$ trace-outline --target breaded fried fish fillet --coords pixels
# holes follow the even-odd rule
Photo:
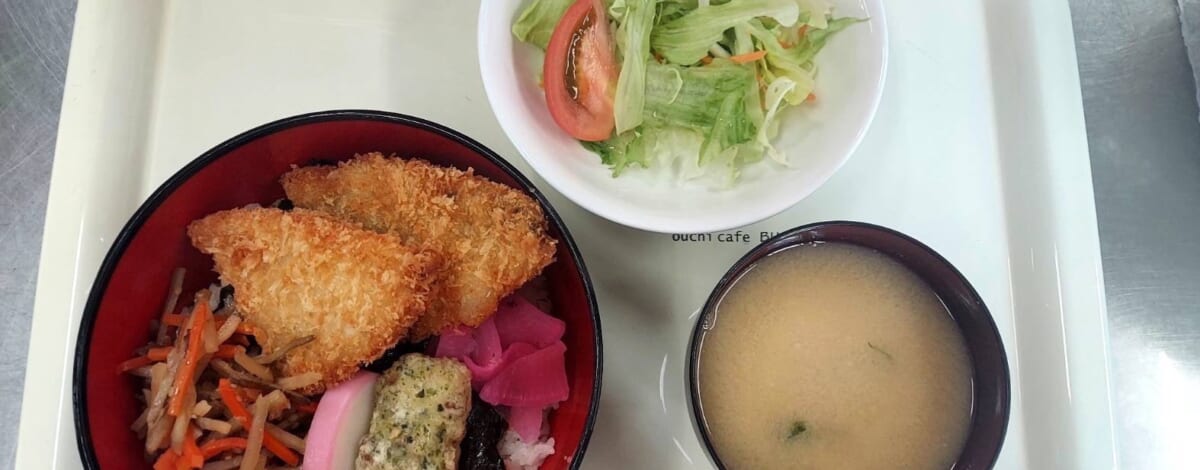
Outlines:
[[[263,330],[265,336],[258,339],[266,354],[304,336],[315,336],[315,340],[288,353],[279,364],[284,376],[316,371],[322,376],[321,383],[303,389],[301,393],[316,393],[350,378],[362,363],[373,361],[404,336],[426,308],[431,275],[439,266],[437,254],[405,246],[396,236],[380,234],[318,212],[299,209],[290,212],[267,208],[223,210],[191,223],[187,230],[194,246],[213,257],[217,273],[235,289],[235,306],[247,322]]]
[[[371,229],[397,235],[409,245],[429,247],[443,257],[445,271],[435,288],[429,310],[418,322],[410,335],[413,339],[421,339],[459,325],[477,326],[496,310],[500,300],[534,277],[553,260],[556,243],[546,235],[546,220],[538,203],[523,192],[476,175],[472,171],[438,166],[416,159],[388,158],[379,153],[358,156],[335,167],[309,167],[293,170],[283,176],[282,183],[288,197],[297,206],[326,212],[360,223]]]

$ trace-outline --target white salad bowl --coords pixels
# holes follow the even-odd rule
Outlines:
[[[838,33],[817,57],[816,103],[785,109],[774,145],[789,159],[786,167],[768,159],[743,167],[739,178],[730,185],[715,185],[687,179],[662,177],[662,172],[634,168],[615,177],[597,156],[559,128],[551,117],[538,81],[543,53],[534,46],[520,42],[511,33],[512,24],[529,0],[486,0],[481,3],[478,26],[478,48],[480,67],[488,99],[501,127],[531,167],[559,192],[589,211],[623,225],[661,233],[695,233],[725,230],[757,222],[784,211],[815,191],[849,159],[865,135],[881,99],[887,62],[887,29],[882,0],[832,0],[835,15],[870,19]]]

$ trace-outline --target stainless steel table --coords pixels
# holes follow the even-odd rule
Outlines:
[[[1096,194],[1107,291],[1117,437],[1122,467],[1151,469],[1196,468],[1195,423],[1200,422],[1200,235],[1200,114],[1180,31],[1177,0],[1071,0]],[[75,0],[0,0],[0,469],[12,468],[26,353],[46,197]]]
[[[0,0],[0,469],[12,468],[15,457],[16,433],[25,372],[25,364],[48,185],[74,13],[75,0]]]
[[[1200,123],[1195,88],[1182,40],[1176,0],[1072,0],[1073,15],[1098,214],[1108,307],[1114,401],[1120,458],[1124,468],[1167,469],[1198,468],[1195,424],[1200,418],[1200,238]]]

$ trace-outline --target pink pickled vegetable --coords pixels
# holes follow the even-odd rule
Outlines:
[[[479,391],[485,383],[491,380],[495,375],[514,361],[538,350],[538,348],[528,343],[517,343],[508,347],[503,353],[500,359],[490,364],[478,364],[468,357],[463,361],[472,374],[472,385],[474,390]]]
[[[565,368],[565,345],[560,341],[547,347],[515,360],[484,385],[480,391],[480,398],[489,403],[500,405],[528,407],[548,407],[567,399],[569,392]]]
[[[539,347],[546,347],[561,339],[565,331],[565,322],[542,311],[520,295],[512,295],[501,301],[499,309],[494,317],[501,344],[504,347],[521,342],[533,344]]]
[[[528,443],[532,443],[536,442],[540,439],[544,417],[543,407],[512,407],[509,412],[507,418],[510,428],[519,435],[522,440]]]
[[[474,352],[476,346],[476,342],[473,336],[473,331],[462,329],[453,329],[447,331],[440,336],[437,341],[436,349],[433,354],[436,357],[449,357],[460,358],[465,357]]]
[[[474,332],[475,346],[474,352],[470,356],[476,364],[485,365],[493,364],[500,361],[503,352],[500,338],[497,330],[494,316],[493,316],[477,327]]]
[[[566,326],[565,322],[546,313],[519,295],[512,295],[502,301],[495,315],[474,329],[458,328],[442,333],[433,351],[437,357],[453,357],[464,363],[471,373],[473,388],[484,402],[510,407],[506,415],[510,430],[519,436],[522,442],[534,443],[539,441],[546,417],[546,410],[567,399],[569,392],[565,363],[566,347],[562,341]]]

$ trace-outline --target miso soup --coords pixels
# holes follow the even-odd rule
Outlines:
[[[939,298],[920,278],[893,259],[869,249],[842,243],[820,243],[795,247],[764,258],[737,281],[718,304],[709,330],[699,338],[698,373],[699,405],[717,456],[730,469],[947,469],[955,462],[964,444],[970,420],[972,370],[962,335]]]

